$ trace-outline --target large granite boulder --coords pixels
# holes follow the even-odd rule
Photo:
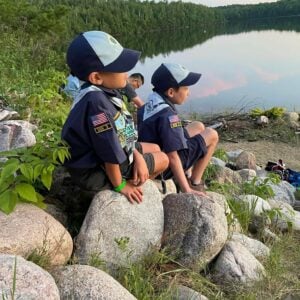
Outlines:
[[[231,151],[227,151],[226,153],[229,160],[229,161],[236,162],[236,161],[238,157],[244,150],[240,149],[238,149]]]
[[[244,169],[249,169],[256,170],[256,158],[254,154],[250,152],[246,151],[244,151],[237,157],[236,161],[236,165],[239,170]]]
[[[214,279],[219,283],[223,285],[229,284],[238,283],[246,285],[251,285],[252,283],[261,279],[261,276],[265,274],[265,270],[261,263],[247,250],[247,248],[238,242],[229,241],[225,245],[217,259],[213,267]]]
[[[230,239],[232,241],[241,243],[244,246],[248,249],[248,251],[258,259],[266,259],[270,254],[270,249],[265,245],[261,242],[259,241],[246,236],[246,235],[238,233],[233,233]]]
[[[168,195],[163,201],[165,220],[163,246],[170,250],[172,254],[176,256],[177,261],[184,265],[192,268],[199,271],[204,265],[212,260],[219,252],[226,241],[228,232],[227,226],[227,222],[224,209],[219,203],[211,198],[197,196],[192,194],[184,193]]]
[[[182,285],[178,285],[174,290],[172,294],[172,300],[208,300],[208,298],[204,296],[192,289],[188,287]]]
[[[241,184],[242,182],[242,178],[238,172],[234,171],[229,168],[225,167],[221,167],[219,165],[213,177],[214,180],[222,184],[224,183],[235,184]]]
[[[243,182],[249,181],[253,179],[253,178],[257,176],[256,171],[252,169],[241,169],[243,170],[238,170],[237,172],[241,177]]]
[[[273,189],[275,196],[271,199],[278,201],[284,202],[289,204],[293,206],[295,202],[295,196],[294,194],[296,190],[296,188],[286,181],[282,181],[278,184],[275,184],[271,183],[267,184]]]
[[[152,181],[148,180],[143,186],[143,202],[139,204],[132,204],[127,200],[125,196],[110,190],[99,192],[94,198],[90,206],[76,241],[76,249],[75,254],[80,262],[87,263],[90,259],[92,255],[99,254],[102,260],[106,262],[108,267],[114,268],[115,265],[123,265],[127,263],[128,256],[131,261],[135,261],[145,255],[153,245],[160,247],[161,239],[163,231],[163,209],[160,192]]]
[[[72,253],[73,243],[71,236],[63,226],[51,216],[41,209],[33,205],[23,203],[16,206],[14,211],[11,214],[7,215],[0,211],[0,253],[19,255],[26,258],[33,253],[47,257],[49,265],[63,265],[68,261]]]
[[[272,208],[279,210],[280,213],[276,214],[273,218],[272,221],[272,225],[277,229],[281,231],[286,231],[291,228],[296,231],[300,231],[300,212],[294,210],[292,206],[287,203],[279,201],[271,200],[270,199],[270,204]]]
[[[131,294],[119,283],[109,275],[101,270],[87,265],[70,265],[58,268],[52,271],[52,274],[57,284],[61,299],[64,300],[70,299],[75,300],[87,299],[108,300],[135,300],[136,298]]]
[[[260,197],[255,195],[240,195],[239,197],[240,201],[245,202],[243,203],[248,204],[249,210],[253,211],[254,215],[257,216],[261,215],[264,211],[272,210],[271,209],[269,202]]]
[[[41,268],[33,263],[26,260],[19,256],[15,256],[6,254],[0,254],[0,293],[1,299],[13,299],[36,300],[44,299],[51,300],[60,300],[59,291],[51,275]],[[11,297],[12,292],[14,292],[14,297]],[[15,275],[14,277],[14,271],[16,271]],[[15,283],[15,289],[14,286],[14,281]]]

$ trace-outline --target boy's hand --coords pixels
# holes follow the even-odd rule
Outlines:
[[[191,189],[188,191],[188,192],[198,196],[207,198],[207,199],[212,201],[212,199],[204,192],[199,191]]]
[[[134,204],[134,202],[141,203],[142,201],[143,192],[142,191],[140,187],[137,187],[135,186],[131,183],[127,181],[126,186],[119,192],[122,194],[126,196],[130,203]]]
[[[142,155],[140,154],[135,156],[134,166],[133,171],[133,177],[132,181],[134,185],[139,186],[143,184],[148,178],[149,180],[149,173],[147,165]]]

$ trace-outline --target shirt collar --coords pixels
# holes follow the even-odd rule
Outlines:
[[[156,92],[156,93],[160,95],[162,99],[167,103],[165,104],[168,104],[172,109],[173,110],[177,113],[177,108],[176,110],[175,104],[172,103],[164,93]]]

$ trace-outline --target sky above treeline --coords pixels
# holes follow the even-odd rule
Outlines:
[[[191,2],[199,4],[201,4],[212,7],[229,5],[236,4],[255,4],[260,3],[275,2],[278,0],[181,0],[184,2]],[[178,1],[176,0],[168,0],[171,1]]]

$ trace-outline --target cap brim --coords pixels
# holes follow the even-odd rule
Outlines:
[[[106,72],[117,72],[117,73],[121,72],[125,72],[129,71],[134,68],[134,67],[140,58],[141,52],[130,49],[124,48],[122,52],[117,59],[110,64],[104,67],[102,70]]]
[[[196,83],[197,83],[201,76],[201,74],[199,73],[190,72],[186,78],[179,83],[179,86],[190,86],[195,84]]]

